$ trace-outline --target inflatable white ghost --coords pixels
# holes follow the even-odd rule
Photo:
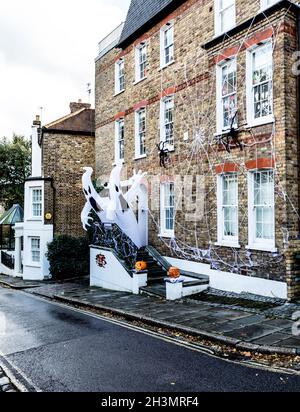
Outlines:
[[[92,219],[89,215],[93,209],[103,223],[111,223],[117,224],[120,228],[132,241],[138,248],[145,246],[143,239],[145,238],[144,234],[140,233],[141,229],[139,225],[135,214],[132,208],[132,204],[138,195],[140,186],[146,174],[139,171],[129,180],[130,188],[124,195],[121,189],[121,179],[122,165],[117,165],[111,172],[109,183],[106,185],[109,192],[109,197],[101,197],[96,191],[93,185],[92,180],[93,168],[84,168],[85,172],[82,179],[83,189],[86,199],[86,203],[81,215],[82,226],[86,230]]]

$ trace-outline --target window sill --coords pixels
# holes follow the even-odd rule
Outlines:
[[[219,242],[214,243],[215,246],[231,248],[237,249],[241,249],[241,245],[237,242],[223,241]]]
[[[175,233],[171,234],[165,233],[161,233],[157,236],[160,238],[167,239],[171,239],[175,238]]]
[[[245,129],[249,129],[255,127],[262,126],[274,123],[275,121],[275,117],[273,116],[269,117],[262,118],[258,120],[253,120],[247,124],[245,125]]]
[[[214,135],[214,137],[220,137],[228,135],[229,131],[230,133],[230,128],[228,128],[228,129],[216,132]],[[239,128],[235,128],[235,131],[239,132],[240,130]]]
[[[259,251],[273,253],[277,253],[278,251],[278,249],[273,245],[267,246],[269,245],[257,244],[250,244],[252,245],[247,245],[245,248],[248,250]]]
[[[140,155],[135,157],[134,160],[136,161],[147,158],[147,154],[143,155]]]
[[[170,66],[174,64],[175,64],[175,60],[172,61],[162,66],[159,66],[161,67],[157,70],[160,72],[164,70]]]
[[[43,222],[43,218],[41,217],[39,218],[30,218],[25,221],[29,222]]]
[[[43,267],[41,265],[41,263],[36,263],[28,262],[30,263],[25,263],[25,266],[33,268],[39,268]]]
[[[175,152],[175,145],[167,145],[163,148],[166,149],[167,149],[169,153]],[[160,143],[165,143],[164,140],[161,139]]]
[[[221,36],[226,34],[227,33],[231,30],[235,28],[236,27],[236,23],[234,24],[224,31],[216,31],[213,37],[213,39],[215,39]]]
[[[146,80],[147,80],[148,77],[147,76],[141,79],[137,80],[136,79],[133,83],[133,85],[137,85],[141,83]]]
[[[115,92],[114,97],[116,97],[124,93],[126,89],[122,90],[118,92]]]

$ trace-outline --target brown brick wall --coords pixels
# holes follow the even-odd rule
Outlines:
[[[49,221],[45,221],[46,224],[55,224],[55,234],[67,234],[73,236],[83,236],[85,232],[83,231],[80,220],[81,212],[85,202],[84,196],[82,192],[82,185],[81,180],[83,172],[83,167],[94,167],[95,161],[95,138],[90,136],[44,133],[43,142],[43,171],[44,177],[49,177],[53,178],[54,192],[50,182],[45,183],[45,213],[50,212],[54,218]]]
[[[253,276],[288,282],[290,298],[300,289],[295,284],[296,274],[289,267],[290,246],[295,252],[295,240],[298,235],[298,218],[296,212],[299,206],[298,191],[298,143],[296,78],[292,73],[293,54],[297,47],[296,18],[292,10],[282,9],[260,22],[253,21],[251,27],[220,43],[206,52],[200,46],[214,37],[214,20],[213,1],[188,1],[167,19],[142,36],[149,41],[149,65],[147,79],[135,85],[134,80],[135,71],[134,44],[123,51],[113,50],[96,63],[96,166],[97,176],[108,175],[114,162],[115,116],[121,112],[125,112],[125,165],[129,174],[138,167],[150,175],[205,175],[205,217],[196,223],[186,222],[184,212],[178,212],[176,219],[176,238],[180,245],[184,244],[208,251],[217,268]],[[246,211],[248,207],[247,164],[258,159],[271,159],[275,156],[276,186],[276,243],[278,254],[247,250],[248,238],[248,220]],[[275,130],[271,124],[249,129],[246,123],[246,94],[245,85],[246,47],[270,36],[271,32],[276,33],[274,37],[274,98]],[[225,56],[229,49],[237,51],[238,75],[239,138],[246,146],[242,153],[237,147],[228,154],[221,145],[214,144],[216,129],[215,63]],[[217,239],[216,166],[223,165],[229,162],[239,166],[240,225],[239,230],[241,249],[232,249],[215,246]],[[163,91],[172,88],[175,92],[175,151],[171,156],[171,164],[166,171],[160,168],[156,145],[159,141],[160,98]],[[134,107],[145,99],[147,103],[147,131],[146,142],[148,154],[146,159],[134,161]],[[170,18],[175,18],[175,63],[163,70],[159,71],[159,29]],[[177,255],[169,246],[169,240],[162,241],[158,236],[159,211],[151,210],[149,221],[150,242],[163,253],[169,255]],[[125,55],[126,91],[114,97],[114,63],[120,55]],[[243,0],[237,0],[237,23],[241,22],[255,15],[260,8],[259,0],[250,3]],[[206,138],[199,153],[191,157],[193,145],[191,137],[200,128]],[[183,141],[183,135],[188,130],[190,137],[190,142]],[[186,254],[178,256],[188,258],[193,255],[186,250]]]

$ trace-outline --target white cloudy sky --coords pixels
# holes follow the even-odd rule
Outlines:
[[[125,19],[130,0],[0,0],[0,136],[11,137],[14,132],[29,137],[31,123],[36,114],[40,114],[40,107],[44,107],[43,114],[43,125],[68,113],[70,101],[87,100],[87,83],[91,82],[94,88],[94,60],[97,54],[97,46],[99,41]]]

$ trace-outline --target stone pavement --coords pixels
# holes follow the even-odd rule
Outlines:
[[[289,311],[287,310],[288,304],[282,304],[282,313],[280,313],[280,306],[276,306],[272,310],[277,312],[278,316],[274,316],[269,308],[265,310],[257,310],[254,314],[252,309],[243,309],[226,305],[222,305],[210,302],[194,301],[190,299],[174,302],[169,302],[161,298],[143,295],[132,295],[127,293],[110,291],[96,288],[91,288],[82,281],[80,285],[74,281],[59,285],[46,285],[27,291],[31,293],[56,299],[61,301],[85,307],[107,311],[132,319],[143,321],[160,327],[164,327],[235,346],[240,349],[268,353],[300,354],[300,336],[295,336],[292,329],[296,322],[292,320],[292,315],[295,311],[300,310],[300,305],[292,305]]]
[[[0,365],[0,393],[3,392],[18,392],[11,382],[9,378],[6,375],[4,371]]]
[[[142,321],[150,324],[175,330],[237,347],[237,349],[267,353],[300,354],[300,328],[296,329],[295,313],[300,313],[300,304],[291,304],[279,300],[231,294],[215,291],[211,291],[200,296],[200,300],[185,299],[181,301],[171,302],[159,297],[142,295],[134,295],[122,292],[107,291],[102,289],[89,287],[88,278],[62,283],[47,282],[34,288],[26,289],[26,292],[37,295],[84,307],[102,310],[123,316],[127,318]],[[254,303],[245,307],[241,306],[244,300],[250,303],[252,298]],[[220,301],[220,296],[227,298]]]

